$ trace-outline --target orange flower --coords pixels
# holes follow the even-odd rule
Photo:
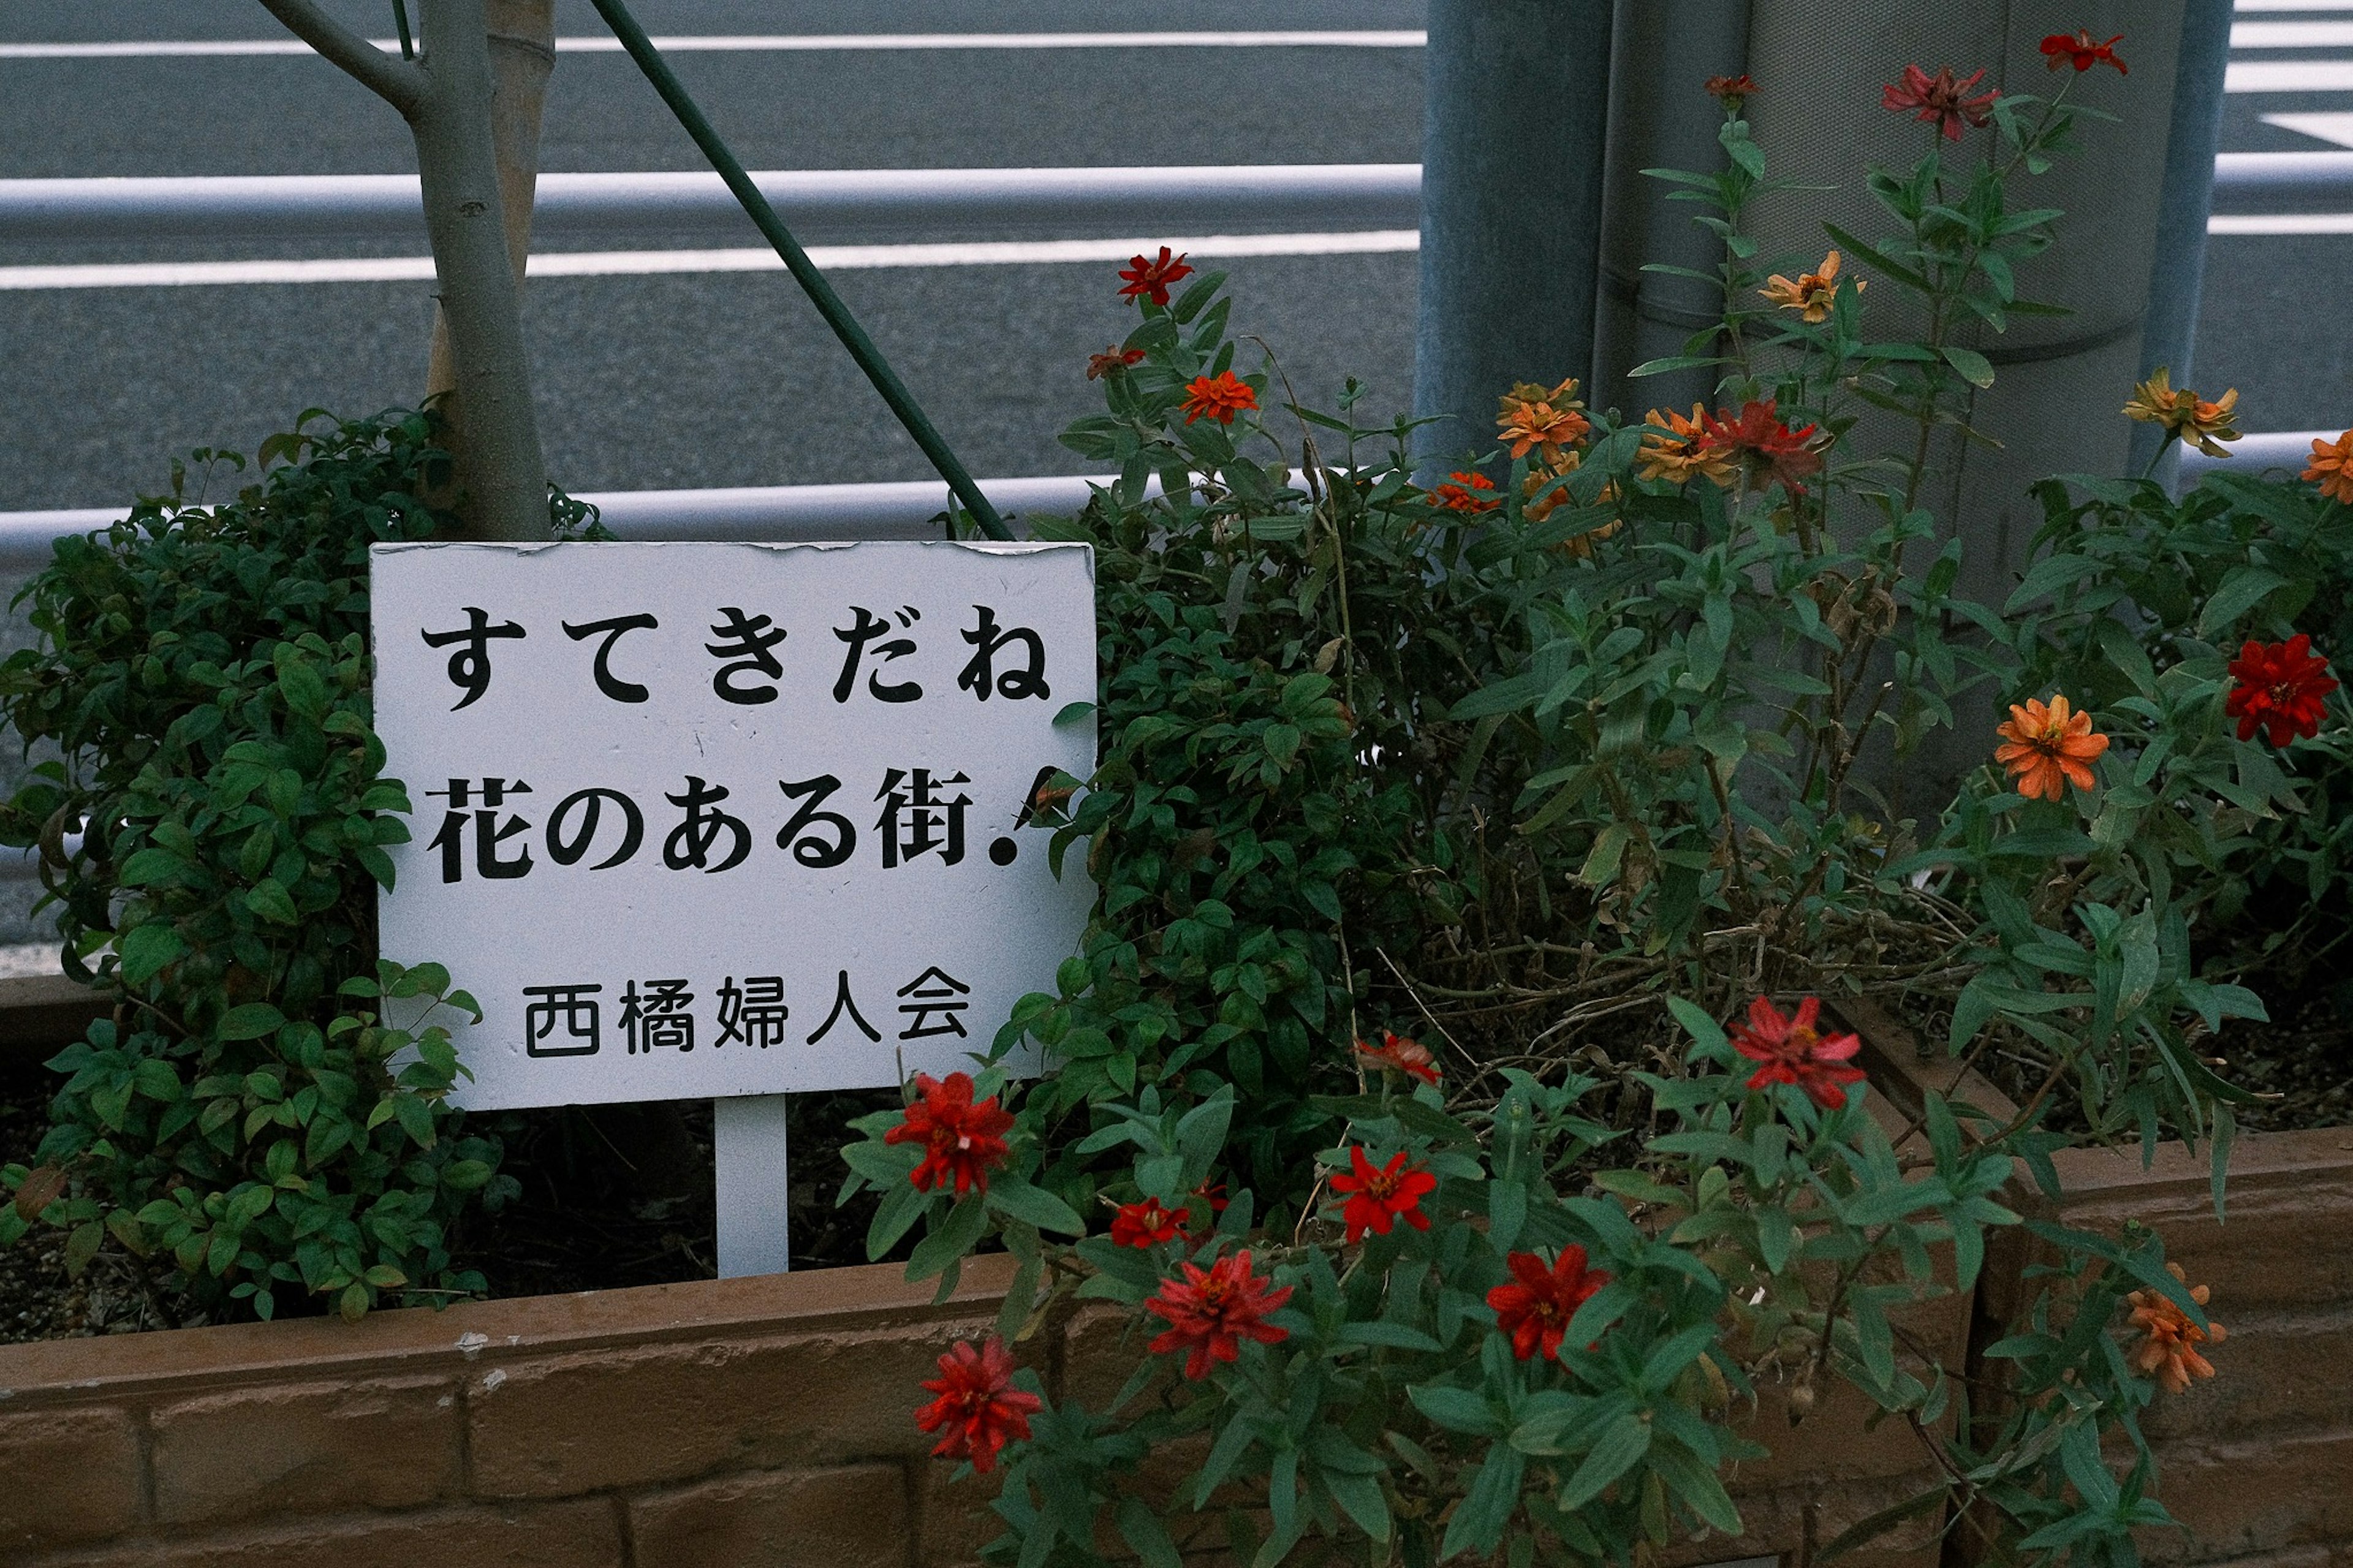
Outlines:
[[[1187,387],[1186,421],[1188,425],[1206,416],[1230,426],[1237,413],[1258,408],[1255,391],[1228,370],[1214,378],[1204,376],[1195,378]]]
[[[1759,89],[1750,76],[1744,72],[1736,76],[1713,76],[1704,82],[1704,90],[1730,108],[1736,109],[1746,97],[1755,95]]]
[[[1194,273],[1183,254],[1172,256],[1171,247],[1163,245],[1155,259],[1139,254],[1133,258],[1129,268],[1120,269],[1118,275],[1125,283],[1118,294],[1124,299],[1149,298],[1155,306],[1166,307],[1169,304],[1169,286]]]
[[[1783,1083],[1798,1087],[1823,1110],[1841,1109],[1848,1101],[1844,1084],[1865,1080],[1865,1071],[1848,1065],[1860,1049],[1859,1037],[1852,1034],[1824,1034],[1817,1028],[1820,1005],[1818,997],[1805,996],[1792,1016],[1783,1016],[1767,997],[1753,998],[1746,1025],[1735,1025],[1729,1041],[1739,1055],[1760,1064],[1744,1086],[1752,1090]]]
[[[1756,481],[1778,480],[1791,496],[1803,494],[1802,479],[1822,468],[1822,458],[1811,444],[1819,428],[1814,423],[1795,430],[1778,418],[1776,399],[1746,402],[1736,416],[1728,409],[1703,416],[1704,444],[1726,458],[1737,458]]]
[[[1818,272],[1804,273],[1795,281],[1777,273],[1758,293],[1781,308],[1798,310],[1808,323],[1820,323],[1828,318],[1833,307],[1842,259],[1836,249],[1830,250]],[[1864,279],[1854,279],[1853,286],[1858,293],[1867,285]]]
[[[1473,493],[1493,491],[1496,487],[1492,479],[1474,471],[1451,471],[1449,476],[1450,482],[1441,484],[1428,493],[1431,503],[1442,509],[1475,513],[1496,510],[1503,502],[1493,496]]]
[[[1571,395],[1578,385],[1575,378],[1568,378],[1549,389],[1532,384],[1518,384],[1499,398],[1499,440],[1515,459],[1525,456],[1533,448],[1540,450],[1547,462],[1559,463],[1564,447],[1572,447],[1590,430],[1590,423],[1584,416],[1582,404]]]
[[[2010,708],[2012,717],[1997,729],[2004,742],[1996,749],[1995,759],[2018,779],[2018,790],[2028,798],[2062,799],[2067,784],[2089,792],[2095,783],[2089,763],[2105,752],[2110,738],[2092,731],[2089,713],[2071,712],[2068,698],[2057,693],[2047,706],[2034,699]]]
[[[2174,1301],[2154,1289],[2130,1292],[2130,1322],[2146,1336],[2129,1353],[2130,1365],[2145,1375],[2154,1375],[2164,1391],[2172,1394],[2187,1392],[2192,1377],[2211,1378],[2215,1368],[2194,1348],[2201,1343],[2221,1343],[2227,1336],[2223,1326],[2210,1320],[2208,1328],[2201,1331]],[[2211,1287],[2200,1285],[2189,1289],[2191,1300],[2203,1309],[2209,1300]],[[2179,1264],[2168,1264],[2168,1271],[2186,1285],[2186,1276]]]
[[[2239,440],[2242,433],[2235,427],[2236,388],[2229,389],[2219,402],[2206,402],[2187,387],[2176,391],[2170,384],[2168,370],[2162,366],[2146,382],[2138,384],[2122,412],[2133,419],[2160,425],[2171,437],[2179,438],[2212,458],[2230,455],[2218,442]]]
[[[1114,374],[1143,361],[1146,356],[1145,351],[1134,348],[1124,349],[1112,345],[1103,352],[1090,356],[1086,375],[1090,382]]]
[[[1695,403],[1688,419],[1672,410],[1651,409],[1646,415],[1642,443],[1635,457],[1639,478],[1683,484],[1694,477],[1704,477],[1721,486],[1730,487],[1736,471],[1729,450],[1707,443],[1704,424],[1706,411]]]
[[[2300,476],[2304,479],[2316,482],[2322,495],[2353,506],[2353,429],[2348,429],[2333,442],[2313,440],[2310,464]]]
[[[2087,30],[2079,28],[2073,35],[2057,34],[2045,37],[2039,45],[2050,69],[2056,71],[2069,65],[2079,74],[2088,71],[2097,63],[2106,63],[2117,69],[2120,75],[2128,74],[2128,67],[2114,53],[2114,46],[2121,41],[2123,35],[2114,36],[2104,43],[2094,41]]]

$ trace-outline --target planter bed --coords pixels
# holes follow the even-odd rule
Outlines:
[[[1002,1259],[977,1258],[944,1304],[892,1264],[380,1312],[355,1325],[316,1319],[0,1346],[0,1559],[28,1568],[84,1564],[569,1564],[963,1563],[996,1531],[986,1482],[954,1484],[910,1419],[919,1384],[949,1342],[986,1332],[1004,1279]],[[2158,1408],[2151,1424],[2167,1464],[2162,1495],[2193,1533],[2156,1535],[2146,1548],[2158,1563],[2334,1563],[2353,1549],[2353,1130],[2248,1135],[2235,1152],[2229,1222],[2212,1219],[2204,1159],[2168,1146],[2152,1163],[2093,1150],[2061,1155],[2067,1221],[2110,1229],[2133,1217],[2160,1226],[2192,1279],[2213,1282],[2215,1314],[2232,1329],[2216,1379]],[[1793,1432],[1769,1394],[1754,1427],[1778,1452],[1734,1479],[1750,1534],[1679,1551],[1685,1563],[1797,1550],[1810,1522],[1816,1541],[1920,1489],[1917,1450],[1906,1438],[1862,1428],[1861,1401],[1841,1388]],[[1124,1325],[1092,1310],[1044,1331],[1020,1350],[1054,1395],[1101,1396]],[[1861,1008],[1873,1076],[1895,1100],[1951,1068],[1920,1061],[1886,1020]],[[1964,1364],[1972,1326],[1957,1305],[1914,1326],[1951,1368]],[[1979,1344],[2018,1279],[2017,1250],[1990,1261],[1975,1305]],[[1855,1556],[1859,1568],[1936,1562],[1917,1531]]]

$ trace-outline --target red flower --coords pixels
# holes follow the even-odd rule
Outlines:
[[[1170,1211],[1163,1207],[1156,1199],[1148,1198],[1140,1202],[1120,1205],[1115,1213],[1110,1233],[1111,1239],[1118,1245],[1143,1249],[1177,1238],[1190,1215],[1189,1206]]]
[[[1406,1074],[1435,1086],[1440,1083],[1441,1075],[1432,1053],[1419,1042],[1383,1030],[1381,1047],[1375,1048],[1360,1039],[1355,1045],[1356,1053],[1368,1065]]]
[[[1766,996],[1751,1002],[1747,1024],[1735,1026],[1730,1042],[1740,1055],[1761,1064],[1745,1086],[1753,1090],[1777,1083],[1795,1084],[1823,1109],[1839,1109],[1846,1104],[1845,1084],[1866,1079],[1863,1070],[1844,1064],[1859,1052],[1860,1039],[1852,1034],[1824,1037],[1815,1027],[1821,1004],[1812,995],[1802,1000],[1793,1016],[1783,1016]]]
[[[2315,737],[2325,711],[2325,698],[2340,684],[2327,674],[2327,659],[2310,653],[2310,636],[2300,633],[2287,642],[2267,645],[2247,640],[2239,657],[2229,664],[2228,672],[2239,683],[2226,698],[2225,714],[2238,719],[2237,739],[2248,742],[2261,728],[2272,746],[2284,749],[2295,737]]]
[[[2113,46],[2121,41],[2122,35],[2114,36],[2104,43],[2094,42],[2087,30],[2079,29],[2073,35],[2057,34],[2045,37],[2040,46],[2049,68],[2055,71],[2070,64],[2078,74],[2087,71],[2096,63],[2106,63],[2116,68],[2120,74],[2128,74],[2128,67],[2115,54]]]
[[[1759,90],[1751,77],[1745,72],[1736,76],[1712,76],[1704,83],[1704,91],[1730,106],[1736,106],[1747,97],[1754,95]]]
[[[1972,98],[1968,91],[1985,76],[1982,68],[1967,78],[1957,79],[1950,67],[1941,68],[1933,79],[1915,65],[1905,66],[1901,84],[1883,87],[1883,108],[1892,110],[1914,110],[1916,121],[1939,125],[1943,137],[1957,142],[1962,139],[1965,126],[1982,128],[1989,123],[1989,110],[2000,95],[1992,89]]]
[[[1492,491],[1496,488],[1492,479],[1475,471],[1451,471],[1449,476],[1450,482],[1441,484],[1428,493],[1432,503],[1443,509],[1475,513],[1492,510],[1502,505],[1499,499],[1472,492]]]
[[[1145,350],[1134,348],[1123,349],[1108,345],[1105,351],[1090,356],[1086,375],[1090,381],[1114,374],[1143,361],[1147,356]]]
[[[919,1072],[914,1084],[922,1098],[906,1107],[902,1124],[884,1132],[885,1143],[921,1142],[926,1146],[923,1159],[911,1173],[912,1182],[921,1191],[945,1184],[952,1175],[957,1197],[973,1189],[986,1190],[987,1171],[1003,1163],[1009,1151],[1003,1135],[1015,1125],[1015,1117],[1001,1109],[995,1096],[976,1104],[973,1102],[974,1080],[968,1074],[957,1070],[942,1082]]]
[[[1345,1207],[1345,1242],[1353,1246],[1367,1232],[1387,1236],[1396,1219],[1402,1219],[1418,1230],[1429,1230],[1430,1220],[1419,1208],[1420,1199],[1437,1187],[1437,1178],[1418,1165],[1408,1167],[1406,1152],[1398,1152],[1382,1169],[1376,1171],[1360,1146],[1350,1147],[1352,1173],[1335,1174],[1331,1181],[1333,1192],[1348,1196]]]
[[[940,1377],[921,1385],[939,1397],[914,1412],[919,1429],[926,1434],[945,1429],[933,1455],[950,1458],[970,1458],[977,1471],[986,1473],[994,1468],[997,1454],[1009,1439],[1030,1437],[1028,1416],[1043,1407],[1039,1396],[1010,1387],[1014,1363],[1001,1339],[992,1335],[979,1350],[968,1342],[959,1342],[938,1360]]]
[[[1587,1257],[1581,1246],[1564,1245],[1555,1261],[1548,1267],[1538,1253],[1514,1252],[1505,1261],[1515,1282],[1493,1288],[1487,1294],[1488,1306],[1497,1313],[1497,1328],[1510,1338],[1516,1358],[1526,1361],[1540,1351],[1546,1360],[1556,1356],[1568,1325],[1578,1308],[1610,1280],[1608,1273],[1586,1268]]]
[[[1187,387],[1186,421],[1188,425],[1206,416],[1229,426],[1238,412],[1258,408],[1255,391],[1228,370],[1214,378],[1204,376],[1195,378]]]
[[[1121,269],[1117,275],[1126,283],[1119,292],[1121,298],[1133,299],[1146,295],[1155,306],[1166,307],[1169,302],[1169,286],[1194,272],[1182,255],[1172,257],[1170,247],[1163,245],[1156,259],[1139,255],[1133,258],[1129,268]]]
[[[1235,1362],[1242,1338],[1271,1344],[1287,1339],[1289,1331],[1263,1322],[1264,1316],[1286,1303],[1293,1292],[1290,1286],[1270,1289],[1271,1281],[1252,1275],[1250,1251],[1246,1249],[1217,1261],[1206,1271],[1188,1262],[1179,1263],[1186,1279],[1164,1280],[1159,1293],[1145,1302],[1145,1310],[1166,1320],[1171,1325],[1147,1347],[1154,1353],[1186,1351],[1185,1375],[1190,1380],[1205,1376],[1212,1361]]]
[[[1809,446],[1819,427],[1812,424],[1794,431],[1778,418],[1775,399],[1747,402],[1736,417],[1726,409],[1703,417],[1704,448],[1739,458],[1752,477],[1779,481],[1791,494],[1803,494],[1802,479],[1822,468],[1822,458]]]

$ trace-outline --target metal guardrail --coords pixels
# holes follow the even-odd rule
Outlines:
[[[1420,166],[1410,163],[1155,167],[763,171],[752,179],[797,233],[902,232],[959,227],[1139,228],[1262,225],[1307,229],[1412,227],[1419,224]],[[0,179],[0,241],[422,239],[424,232],[417,178],[404,175]],[[533,221],[536,239],[564,241],[639,233],[740,235],[750,226],[717,174],[707,173],[552,173],[540,175]],[[2232,200],[2353,199],[2353,151],[2221,153],[2215,165],[2216,195]]]
[[[2229,445],[2230,457],[2221,458],[2210,458],[2193,448],[2184,447],[2179,458],[2181,478],[2188,481],[2209,470],[2221,469],[2255,472],[2284,468],[2299,472],[2308,465],[2314,441],[2335,441],[2343,432],[2339,429],[2250,434]]]
[[[903,482],[583,493],[578,499],[596,504],[608,529],[625,541],[710,540],[778,542],[937,537],[934,520],[948,509],[948,487],[936,480]],[[30,573],[47,563],[55,539],[105,527],[127,515],[127,508],[119,507],[0,513],[0,573]],[[984,479],[976,482],[1000,512],[1067,515],[1084,508],[1092,487],[1113,483],[1113,475]],[[1157,494],[1156,478],[1147,487]]]
[[[1260,225],[1307,229],[1411,227],[1419,224],[1420,169],[1413,163],[1171,166],[1167,167],[754,171],[751,179],[797,234],[936,230],[953,227],[1043,227],[1113,232]],[[417,179],[407,175],[0,179],[0,241],[258,240],[425,237]],[[714,173],[556,173],[539,175],[533,212],[533,240],[566,240],[635,233],[750,233],[752,225]]]

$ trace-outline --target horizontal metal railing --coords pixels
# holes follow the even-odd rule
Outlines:
[[[598,506],[606,525],[621,540],[706,540],[783,542],[937,537],[935,520],[948,508],[948,490],[943,480],[584,493],[577,498]],[[0,574],[37,571],[50,559],[55,539],[105,527],[128,514],[125,507],[0,512]],[[1085,507],[1092,487],[1113,483],[1113,475],[983,479],[977,484],[1001,513],[1069,515]],[[1157,494],[1156,479],[1146,488]]]
[[[2182,448],[2179,469],[2185,481],[2215,468],[2258,472],[2287,468],[2299,472],[2309,464],[2313,441],[2335,441],[2344,430],[2342,426],[2336,429],[2250,434],[2231,444],[2227,458],[2210,458],[2191,447]]]
[[[1110,228],[1113,232],[1237,225],[1310,228],[1413,227],[1419,223],[1420,166],[1408,163],[1151,167],[754,171],[754,182],[798,235],[977,227]],[[425,238],[417,179],[407,175],[0,179],[0,241],[266,240],[337,238]],[[543,173],[533,205],[534,240],[565,240],[633,233],[750,233],[751,226],[716,173]]]
[[[1314,228],[1410,228],[1419,223],[1420,166],[1410,163],[1135,167],[765,171],[752,177],[797,234],[924,231],[955,227],[1150,228],[1240,225]],[[0,242],[424,238],[417,180],[406,175],[0,179]],[[639,233],[737,233],[750,226],[714,173],[551,173],[540,175],[533,218],[535,238],[561,241]],[[2227,200],[2353,200],[2353,151],[2222,153],[2216,161],[2215,194]]]

